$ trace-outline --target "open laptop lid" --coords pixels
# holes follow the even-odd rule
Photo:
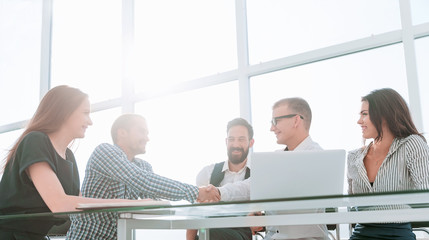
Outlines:
[[[251,156],[251,171],[250,198],[252,200],[282,198],[331,195],[338,195],[343,193],[345,170],[345,150],[325,150],[321,151],[289,151],[267,152],[254,152]]]

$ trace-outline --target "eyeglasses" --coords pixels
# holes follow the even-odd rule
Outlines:
[[[298,115],[301,119],[305,119],[304,118],[302,115],[296,114],[288,114],[290,115],[286,115],[275,117],[271,120],[271,124],[274,126],[278,125],[277,124],[277,122],[279,119],[286,118],[292,118]]]

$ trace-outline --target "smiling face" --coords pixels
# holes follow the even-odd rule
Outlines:
[[[65,129],[69,132],[72,138],[83,138],[85,135],[86,130],[88,126],[92,125],[92,121],[90,117],[90,103],[88,99],[89,98],[85,98],[76,110],[72,113],[68,119],[64,122],[63,127]]]
[[[228,157],[229,162],[233,164],[239,164],[246,160],[249,152],[249,148],[253,146],[254,139],[249,140],[249,136],[248,129],[243,126],[238,125],[230,128],[228,132],[228,136],[226,140]]]
[[[362,101],[361,109],[360,113],[360,117],[357,123],[361,126],[362,130],[362,137],[366,139],[376,138],[378,135],[377,131],[374,125],[371,121],[369,113],[369,103],[366,101]]]
[[[296,131],[296,123],[299,117],[299,115],[295,115],[294,117],[288,118],[282,118],[277,120],[275,125],[272,124],[270,130],[276,135],[277,141],[278,144],[289,145],[292,140],[294,139]],[[295,114],[296,113],[290,111],[288,107],[288,105],[281,105],[273,109],[272,115],[273,119],[277,117],[282,116],[293,114]]]
[[[124,148],[126,148],[126,152],[134,156],[140,154],[144,154],[146,151],[146,145],[149,140],[148,134],[149,134],[147,125],[145,119],[140,117],[133,118],[130,123],[130,126],[125,129],[119,129],[119,138],[120,145]]]

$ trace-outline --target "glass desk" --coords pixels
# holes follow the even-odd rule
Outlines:
[[[366,223],[399,222],[420,222],[429,221],[429,190],[423,191],[415,191],[388,193],[379,193],[360,195],[345,195],[276,199],[266,200],[227,202],[200,204],[194,204],[130,207],[88,210],[78,212],[56,213],[21,214],[13,215],[0,215],[0,220],[5,219],[25,220],[47,217],[67,218],[69,214],[78,214],[102,212],[119,212],[118,229],[118,240],[133,240],[133,229],[200,229],[200,239],[208,239],[208,233],[205,229],[214,228],[256,226],[279,225],[331,224]],[[337,210],[324,213],[300,213],[254,216],[245,216],[249,213],[259,211],[284,211],[310,209],[317,209],[319,208],[329,208]],[[392,209],[364,211],[348,210],[353,207],[364,208],[368,206],[394,206],[399,209]]]

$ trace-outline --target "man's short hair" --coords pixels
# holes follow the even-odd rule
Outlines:
[[[131,128],[129,127],[132,126],[134,120],[139,119],[144,119],[141,115],[135,114],[123,114],[116,119],[112,125],[111,130],[111,136],[114,144],[115,143],[116,145],[118,138],[117,140],[118,131],[119,129],[123,129],[127,130]]]
[[[287,105],[290,110],[291,108],[291,114],[295,113],[301,115],[304,119],[305,127],[308,131],[310,129],[312,118],[312,114],[311,109],[307,101],[302,98],[296,97],[292,98],[285,98],[278,101],[273,105],[273,109],[277,108],[281,106]]]
[[[249,137],[249,140],[253,139],[253,137],[254,133],[253,128],[245,119],[241,118],[236,118],[228,122],[227,127],[227,133],[229,132],[230,128],[231,128],[235,126],[243,126],[247,128]]]

